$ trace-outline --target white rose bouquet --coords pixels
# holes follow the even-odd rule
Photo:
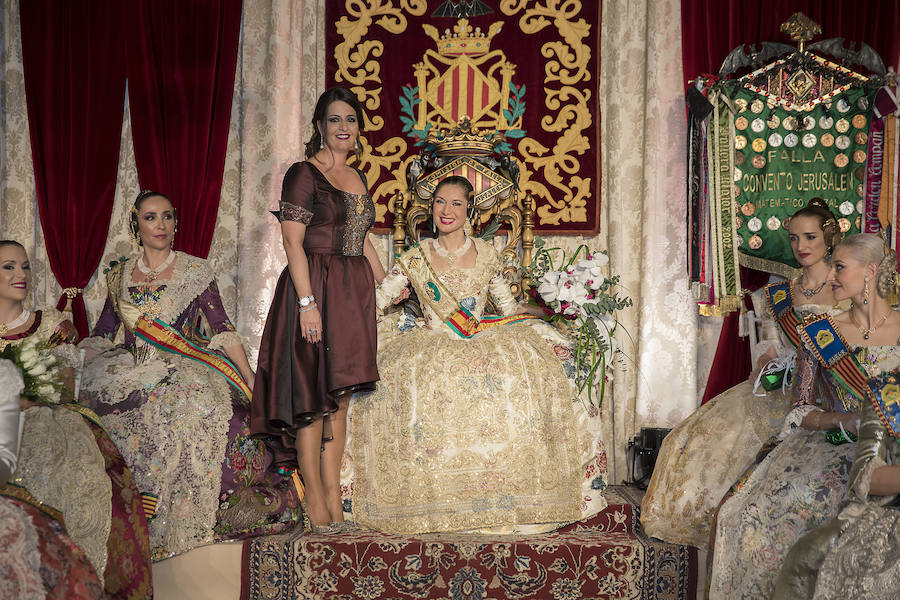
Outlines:
[[[625,355],[615,335],[620,325],[616,317],[616,311],[633,305],[632,298],[620,296],[617,287],[620,276],[607,274],[609,259],[606,253],[591,251],[582,243],[569,258],[561,248],[546,248],[542,238],[536,236],[534,260],[524,269],[526,277],[534,283],[528,291],[532,301],[543,309],[548,321],[562,323],[571,330],[575,345],[576,382],[579,394],[587,387],[589,402],[593,402],[596,377],[600,376],[597,404],[602,405],[606,383],[611,380],[613,361]],[[553,259],[554,252],[562,255],[556,264]]]
[[[58,403],[60,398],[59,392],[64,388],[60,374],[60,366],[59,359],[51,353],[51,347],[46,343],[29,339],[17,346],[9,345],[0,353],[0,357],[12,361],[20,371],[24,384],[24,389],[21,395],[33,403],[53,404]]]

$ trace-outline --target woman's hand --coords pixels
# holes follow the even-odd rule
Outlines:
[[[842,422],[844,430],[855,435],[858,435],[858,429],[860,421],[857,417],[856,413],[847,413],[846,415],[841,417]]]
[[[514,314],[527,314],[539,317],[544,317],[545,313],[541,307],[522,302],[517,305],[516,309]]]
[[[306,341],[310,343],[316,343],[322,340],[322,322],[321,315],[317,306],[311,304],[312,308],[301,310],[300,315],[301,334]]]
[[[410,297],[410,291],[409,287],[405,287],[400,293],[392,302],[392,304],[396,305]]]

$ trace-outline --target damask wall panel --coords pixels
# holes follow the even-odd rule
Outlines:
[[[366,121],[361,168],[367,175],[376,204],[376,226],[383,230],[391,224],[390,204],[396,192],[406,192],[409,162],[421,150],[415,144],[430,132],[450,128],[466,115],[482,133],[498,131],[506,136],[507,150],[522,163],[519,188],[537,199],[536,224],[537,232],[591,234],[599,231],[600,193],[598,82],[601,1],[543,0],[535,3],[518,0],[490,0],[479,3],[491,9],[487,14],[472,13],[466,18],[434,16],[438,9],[450,4],[436,0],[395,0],[376,2],[337,0],[326,3],[326,49],[337,61],[328,68],[326,84],[350,87],[364,102]]]
[[[634,341],[623,340],[632,360],[617,372],[603,414],[612,481],[624,479],[626,440],[642,426],[672,426],[697,406],[698,377],[702,383],[707,367],[697,367],[697,316],[684,271],[684,121],[679,0],[607,0],[603,2],[603,40],[597,43],[599,14],[565,17],[572,24],[583,18],[589,33],[580,38],[596,64],[585,87],[595,105],[588,113],[592,123],[564,149],[582,144],[595,153],[594,167],[585,166],[587,153],[573,153],[579,164],[575,172],[590,180],[593,215],[579,224],[559,219],[560,227],[542,232],[549,244],[572,251],[580,243],[609,252],[612,271],[623,275],[622,283],[636,304],[621,315]],[[333,54],[326,50],[325,33],[337,31],[324,12],[344,1],[245,0],[243,28],[219,218],[209,259],[220,281],[226,307],[243,337],[253,365],[277,275],[285,263],[278,224],[266,211],[277,206],[284,171],[293,161],[301,159],[316,98],[325,89]],[[35,282],[29,304],[34,307],[52,305],[60,293],[47,264],[37,213],[23,87],[17,0],[3,0],[0,83],[6,95],[0,95],[2,150],[0,192],[0,236],[21,239],[32,257]],[[566,2],[541,1],[487,2],[495,13],[472,18],[473,24],[488,32],[491,22],[504,21],[497,38],[511,34],[517,47],[541,45],[523,33],[522,23],[538,23],[531,10],[545,10],[543,35],[558,27],[555,11],[570,7],[599,9],[600,1]],[[127,234],[128,209],[138,190],[128,111],[126,106],[116,197],[103,263],[135,251]],[[387,37],[398,13],[411,33],[411,22],[433,12],[437,2],[373,0],[356,4],[389,6],[366,27]],[[577,114],[569,109],[547,110],[542,85],[525,85],[526,114]],[[85,291],[90,322],[95,321],[107,291],[101,269]],[[396,118],[380,103],[399,99],[384,93],[367,97],[367,114],[372,118]],[[391,253],[391,236],[377,235],[372,239],[385,265]],[[382,54],[377,72],[396,71],[396,54]],[[405,161],[396,169],[366,163],[366,169],[378,169],[390,189],[389,173],[405,170]],[[351,72],[367,90],[376,90],[363,67]],[[569,44],[563,39],[549,57],[536,53],[541,74],[547,61]],[[415,83],[412,60],[402,62],[403,82]],[[534,64],[519,60],[511,81],[521,87],[520,74]],[[422,48],[437,48],[420,27],[414,32]],[[368,148],[390,150],[372,134],[366,141]],[[604,143],[601,149],[590,135],[602,125]],[[402,126],[395,129],[411,159],[410,139],[400,137]],[[576,231],[580,226],[585,235],[556,235],[561,230]],[[527,138],[515,140],[517,148],[536,131],[526,124]],[[563,208],[544,203],[550,212],[565,214]],[[570,177],[565,160],[558,173]],[[603,153],[603,180],[597,165]],[[603,212],[596,201],[602,190]],[[547,157],[555,146],[547,142]]]

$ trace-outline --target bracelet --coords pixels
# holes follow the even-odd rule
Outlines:
[[[315,297],[312,295],[306,295],[308,296],[299,297],[297,301],[300,307],[305,307],[315,303]]]
[[[299,307],[299,312],[303,313],[317,308],[317,304],[313,301],[312,303],[304,307]]]

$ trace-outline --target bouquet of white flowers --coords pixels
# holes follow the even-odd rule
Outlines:
[[[0,353],[0,357],[12,361],[20,371],[24,384],[24,389],[21,395],[31,402],[49,404],[54,404],[60,401],[60,391],[64,388],[60,375],[60,364],[58,358],[52,354],[50,345],[29,339],[19,345],[9,345]]]
[[[579,394],[587,387],[589,401],[593,403],[595,378],[600,374],[598,406],[602,405],[606,382],[610,380],[614,359],[624,354],[614,335],[620,326],[615,313],[634,304],[630,297],[619,295],[617,288],[619,276],[607,276],[608,256],[602,252],[592,252],[582,243],[569,258],[561,248],[546,248],[543,238],[535,237],[535,258],[525,269],[525,276],[535,283],[529,290],[530,298],[545,311],[548,321],[564,323],[572,332],[575,343],[576,382]],[[554,265],[553,253],[562,253],[560,260]],[[584,257],[579,260],[582,250]]]

